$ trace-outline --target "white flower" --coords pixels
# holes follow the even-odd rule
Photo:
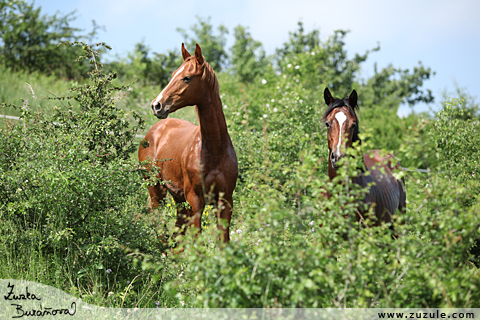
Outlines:
[[[265,120],[267,118],[267,114],[264,114],[263,117]]]
[[[299,81],[299,79],[294,80],[298,83]]]
[[[263,231],[263,228],[258,229],[261,231]]]
[[[312,226],[313,226],[314,222],[315,221],[312,221],[307,225]]]
[[[226,109],[227,109],[227,105],[224,105],[223,108]]]
[[[236,231],[238,234],[242,233],[242,231],[243,230],[239,229]]]
[[[288,64],[287,66],[288,68],[292,67],[292,64]]]
[[[267,102],[266,107],[270,107],[270,103],[269,105]]]
[[[298,65],[294,67],[296,68],[294,69],[299,69],[301,67]]]
[[[316,54],[315,53],[313,50],[311,53],[312,56]]]
[[[316,229],[312,228],[312,232],[315,232],[315,230]]]
[[[266,84],[267,82],[267,80],[266,79],[262,79],[261,83],[262,81],[262,84]]]
[[[273,99],[271,99],[271,102],[275,102],[275,100]]]
[[[274,108],[273,111],[276,112],[277,112],[277,108]]]

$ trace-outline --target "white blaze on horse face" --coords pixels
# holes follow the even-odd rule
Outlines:
[[[173,76],[169,83],[167,85],[158,96],[155,100],[154,103],[155,104],[159,103],[160,101],[163,97],[163,93],[169,86],[173,81],[178,74],[179,74],[184,70],[185,66],[182,66]]]
[[[342,139],[342,128],[344,123],[347,118],[343,111],[338,111],[340,112],[336,113],[335,117],[338,122],[340,127],[339,134],[339,141],[337,147],[337,154],[340,154],[340,147]]]

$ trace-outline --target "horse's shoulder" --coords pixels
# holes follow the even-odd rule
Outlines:
[[[189,121],[181,119],[173,118],[168,118],[158,121],[151,129],[158,128],[156,129],[161,128],[163,127],[169,129],[173,129],[180,128],[178,129],[184,128],[193,129],[197,127],[199,127]]]

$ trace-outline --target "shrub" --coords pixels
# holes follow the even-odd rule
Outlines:
[[[95,45],[80,44],[86,53],[82,58],[92,61],[93,71],[89,74],[91,83],[72,88],[73,96],[55,99],[67,104],[62,108],[57,108],[52,115],[46,115],[29,105],[21,109],[23,122],[15,125],[10,124],[0,131],[0,233],[2,252],[1,260],[3,277],[19,277],[54,285],[82,297],[88,301],[119,306],[124,303],[135,305],[139,298],[133,297],[126,300],[127,295],[144,290],[143,284],[151,281],[150,277],[143,278],[132,286],[127,280],[132,281],[142,271],[137,267],[132,267],[133,260],[125,255],[125,247],[145,253],[161,251],[163,247],[157,236],[156,226],[143,219],[146,213],[143,178],[130,154],[136,149],[135,134],[143,126],[143,120],[133,112],[129,116],[138,121],[134,124],[127,120],[127,114],[117,107],[114,92],[124,88],[111,85],[116,74],[102,74]],[[79,105],[80,111],[74,111],[71,100]],[[125,294],[109,296],[110,291],[119,291]]]

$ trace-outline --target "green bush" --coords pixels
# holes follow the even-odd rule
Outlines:
[[[29,105],[19,109],[24,123],[10,124],[0,131],[0,219],[1,256],[0,261],[2,266],[0,276],[4,278],[24,278],[57,286],[90,302],[113,306],[135,306],[146,291],[143,285],[149,285],[151,290],[153,284],[151,274],[145,274],[133,286],[133,280],[141,275],[141,268],[133,266],[133,257],[126,257],[124,251],[150,253],[164,250],[164,246],[158,238],[158,228],[153,221],[144,218],[146,214],[143,177],[135,161],[131,161],[131,154],[137,147],[134,138],[135,134],[143,125],[143,120],[133,113],[129,115],[138,121],[134,124],[126,120],[128,115],[116,106],[115,92],[124,88],[111,85],[116,74],[103,74],[98,60],[98,53],[93,45],[80,44],[85,52],[84,58],[93,60],[93,70],[90,74],[91,83],[72,88],[73,96],[55,99],[66,105],[62,108],[56,108],[52,115],[46,115]],[[144,301],[145,305],[153,306],[153,301]]]
[[[82,53],[81,48],[76,47],[58,48],[59,44],[68,41],[79,41],[94,38],[99,28],[93,21],[93,31],[87,35],[80,34],[81,30],[71,27],[70,22],[75,19],[73,12],[63,16],[58,13],[52,16],[41,14],[41,8],[22,0],[16,1],[0,0],[0,63],[6,68],[16,71],[40,72],[69,79],[83,77],[88,69],[88,63],[78,63],[72,67],[71,62]]]

